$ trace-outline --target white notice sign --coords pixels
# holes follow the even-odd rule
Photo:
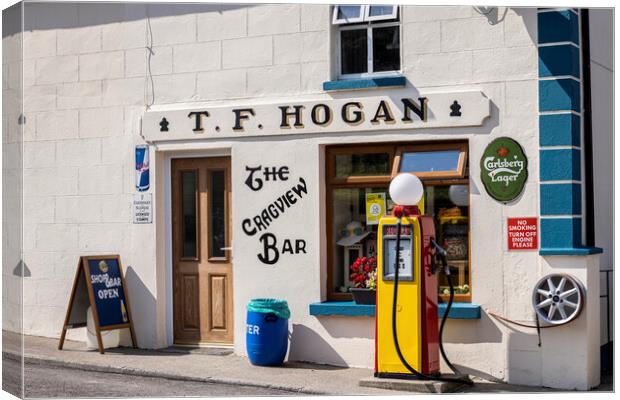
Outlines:
[[[134,194],[133,199],[132,211],[134,224],[141,224],[152,223],[152,193],[141,193],[139,194]]]

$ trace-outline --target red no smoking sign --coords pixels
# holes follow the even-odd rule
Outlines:
[[[508,246],[508,250],[534,250],[538,249],[538,218],[534,217],[523,217],[521,218],[508,218],[507,228]]]

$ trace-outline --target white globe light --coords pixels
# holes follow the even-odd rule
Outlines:
[[[467,185],[451,185],[449,189],[449,197],[452,202],[457,206],[467,206],[469,197],[468,189]]]
[[[412,174],[398,174],[391,182],[389,188],[389,192],[392,199],[397,205],[410,206],[417,205],[423,195],[423,185],[418,177]]]

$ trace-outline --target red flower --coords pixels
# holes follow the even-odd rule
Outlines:
[[[366,288],[366,283],[369,278],[371,273],[376,270],[377,265],[376,264],[377,261],[375,257],[367,257],[359,257],[349,266],[350,272],[349,278],[354,287],[361,288]]]

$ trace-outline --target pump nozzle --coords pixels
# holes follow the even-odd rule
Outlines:
[[[439,255],[442,264],[444,269],[444,273],[447,275],[450,275],[450,273],[447,260],[447,254],[446,250],[442,247],[433,239],[431,239],[431,245],[435,248],[437,255]],[[432,263],[432,267],[433,273],[436,273],[437,268],[434,257],[433,256]]]

